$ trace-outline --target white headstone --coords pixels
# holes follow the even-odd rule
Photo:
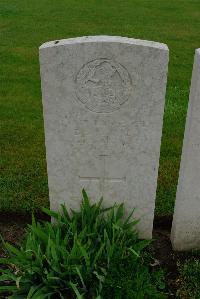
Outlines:
[[[72,209],[79,207],[81,196],[81,188],[85,188],[92,200],[99,200],[102,195],[106,205],[124,202],[128,212],[136,208],[135,217],[141,218],[138,228],[141,238],[151,238],[153,220],[162,127],[168,60],[168,48],[164,44],[121,37],[93,36],[54,41],[43,44],[40,48],[40,57],[43,99],[49,188],[51,209],[58,209],[60,204],[64,202]]]
[[[198,248],[200,249],[200,48],[196,52],[193,70],[192,82],[191,86],[188,112],[187,117],[181,164],[176,198],[175,209],[173,220],[171,238],[174,249],[179,250],[188,250]]]

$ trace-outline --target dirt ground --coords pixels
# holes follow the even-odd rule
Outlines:
[[[175,298],[177,291],[180,287],[180,274],[177,266],[177,262],[183,263],[191,254],[189,253],[184,253],[174,252],[171,245],[170,238],[170,231],[172,218],[168,217],[156,217],[154,222],[154,226],[153,237],[154,241],[152,245],[153,254],[155,261],[155,263],[160,265],[164,269],[166,273],[166,282],[167,290],[169,293],[169,298]],[[0,233],[5,240],[12,244],[18,244],[23,237],[23,236],[27,223],[31,223],[31,215],[10,214],[0,213]],[[37,214],[36,217],[39,220],[50,220],[47,216],[43,214]],[[0,257],[4,257],[5,253],[0,243]],[[1,264],[0,268],[3,267]]]
[[[158,261],[160,266],[165,270],[166,275],[165,275],[167,290],[169,294],[167,298],[176,298],[177,290],[181,289],[181,282],[179,270],[177,265],[182,263],[191,256],[191,253],[185,252],[177,252],[173,251],[170,239],[170,234],[172,221],[172,217],[155,217],[153,235],[154,240],[153,245],[153,252],[154,258]],[[182,295],[181,298],[186,299]]]

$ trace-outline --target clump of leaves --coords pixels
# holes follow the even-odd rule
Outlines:
[[[91,204],[86,192],[83,189],[83,198],[80,211],[72,211],[69,213],[63,204],[60,213],[43,209],[45,213],[55,219],[52,223],[46,222],[42,224],[35,221],[34,216],[31,224],[28,227],[25,239],[21,247],[17,248],[7,243],[3,243],[8,253],[8,259],[0,259],[0,263],[8,265],[7,269],[1,270],[0,283],[0,292],[10,291],[10,299],[19,299],[72,298],[76,298],[80,299],[87,298],[93,299],[112,298],[162,298],[157,289],[150,275],[148,266],[140,255],[141,251],[149,244],[149,241],[139,240],[137,232],[135,228],[138,221],[132,219],[133,211],[126,219],[124,215],[124,208],[123,204],[104,209],[102,206],[102,199],[97,203]],[[124,267],[129,267],[129,272],[132,276],[126,278]],[[123,279],[119,280],[119,288],[116,281],[119,277],[123,277],[128,283],[124,285]],[[116,292],[116,288],[120,289],[120,292]],[[131,290],[124,289],[123,285]],[[5,281],[10,283],[5,285]]]

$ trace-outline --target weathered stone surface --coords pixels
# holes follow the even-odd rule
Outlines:
[[[142,219],[138,226],[140,237],[151,239],[157,178],[165,94],[168,59],[168,47],[163,44],[120,37],[97,36],[95,37],[84,37],[45,43],[40,48],[40,57],[43,99],[49,188],[51,208],[56,210],[63,201],[70,207],[74,209],[79,206],[81,195],[81,189],[84,187],[93,200],[98,200],[102,195],[104,198],[104,204],[109,205],[115,202],[125,202],[128,213],[136,206],[135,216]]]
[[[174,249],[179,250],[188,250],[197,248],[200,249],[200,48],[196,52],[193,70],[192,80],[188,112],[187,116],[181,163],[176,199],[171,238]]]

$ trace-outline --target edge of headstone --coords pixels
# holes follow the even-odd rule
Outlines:
[[[182,159],[184,159],[183,155],[187,150],[187,143],[186,145],[187,139],[186,141],[187,130],[189,129],[188,125],[188,118],[189,110],[191,109],[190,105],[193,79],[195,61],[200,63],[200,48],[196,48],[195,51],[193,64],[192,77],[191,75],[190,90],[188,108],[187,111],[185,128],[183,140],[182,150],[180,166],[178,179],[177,190],[176,194],[174,210],[172,224],[170,235],[170,238],[173,250],[178,251],[187,251],[199,249],[194,247],[195,248],[190,247],[190,244],[186,243],[182,246],[182,241],[178,241],[177,239],[177,235],[178,233],[176,232],[177,226],[177,221],[176,217],[177,213],[176,207],[177,209],[177,203],[176,201],[180,202],[177,195],[178,195],[178,187],[180,183],[181,173],[184,166]]]
[[[195,55],[197,60],[198,59],[199,62],[200,56],[200,48],[199,48],[195,50]]]
[[[168,47],[166,44],[152,41],[137,39],[125,37],[117,36],[112,36],[101,35],[97,36],[87,36],[72,38],[57,40],[46,42],[42,44],[39,48],[39,50],[43,50],[43,49],[55,47],[60,46],[77,44],[82,43],[103,42],[111,42],[116,43],[118,42],[136,45],[140,46],[144,46],[152,48],[156,48],[162,50],[169,51]]]

